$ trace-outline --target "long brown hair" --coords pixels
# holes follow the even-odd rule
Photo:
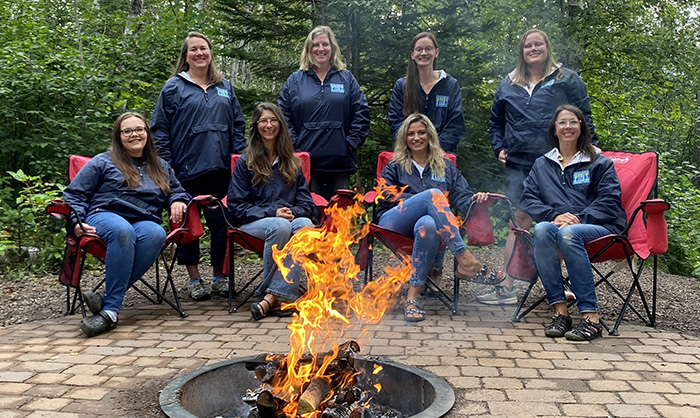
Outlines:
[[[422,32],[413,37],[410,50],[406,77],[405,78],[405,83],[403,109],[403,115],[407,117],[412,114],[422,111],[422,104],[421,89],[418,68],[417,64],[411,57],[412,52],[418,40],[426,37],[431,40],[435,49],[438,49],[437,41],[434,35],[430,32]],[[436,67],[437,57],[434,58],[433,65],[434,70]]]
[[[140,183],[140,177],[132,158],[127,152],[122,143],[121,136],[121,125],[123,121],[134,116],[143,122],[146,132],[146,143],[143,152],[143,158],[145,165],[147,175],[166,195],[170,194],[169,175],[163,168],[160,163],[149,125],[141,114],[133,112],[127,112],[120,115],[114,123],[111,137],[111,146],[108,151],[111,159],[124,176],[124,180],[128,189],[136,189]]]
[[[518,56],[516,67],[514,71],[514,75],[511,81],[514,84],[523,86],[527,86],[530,82],[529,76],[530,76],[527,66],[525,62],[523,49],[528,36],[532,34],[538,34],[542,36],[546,45],[547,57],[546,68],[542,78],[543,79],[548,75],[552,68],[557,66],[552,55],[552,51],[551,44],[547,35],[544,31],[536,29],[532,29],[525,32],[520,38]],[[562,71],[556,76],[559,80],[564,76]]]
[[[338,43],[334,34],[330,27],[326,26],[317,26],[306,37],[300,59],[300,70],[306,71],[310,68],[315,68],[317,65],[312,55],[313,39],[322,34],[327,34],[331,48],[331,56],[329,60],[330,64],[335,67],[339,71],[346,69],[346,65],[342,60],[341,54]]]
[[[557,118],[561,112],[566,111],[573,113],[580,122],[580,134],[577,143],[577,147],[578,151],[587,156],[593,161],[597,158],[597,153],[595,148],[592,143],[591,136],[591,132],[585,117],[582,111],[577,106],[569,104],[565,104],[558,107],[555,111],[549,123],[547,136],[549,144],[559,149],[559,140],[556,134]]]
[[[271,111],[279,121],[279,131],[275,143],[275,151],[279,160],[279,171],[280,175],[289,188],[295,183],[301,163],[298,158],[295,156],[290,134],[284,117],[281,111],[277,105],[267,102],[262,102],[256,106],[253,112],[252,120],[249,129],[249,144],[246,151],[247,155],[246,164],[248,169],[253,172],[253,177],[252,182],[253,186],[270,181],[273,176],[272,166],[269,161],[267,150],[265,148],[257,126],[263,111],[266,110]]]
[[[212,47],[210,42],[202,33],[192,31],[194,32],[189,32],[182,45],[180,54],[173,73],[171,77],[177,76],[179,73],[188,71],[190,67],[187,61],[187,56],[189,45],[189,40],[192,38],[202,38],[207,44],[210,51],[211,59],[207,71],[207,79],[206,81],[208,85],[213,85],[217,84],[223,80],[224,76],[215,66]]]
[[[428,136],[428,143],[427,162],[430,167],[433,174],[440,178],[444,177],[446,168],[445,160],[445,154],[440,145],[439,138],[435,127],[428,117],[423,114],[415,113],[408,116],[401,125],[398,131],[394,148],[394,155],[392,160],[396,162],[408,173],[413,173],[412,153],[407,142],[407,135],[409,127],[412,123],[419,122],[424,124],[426,128]]]

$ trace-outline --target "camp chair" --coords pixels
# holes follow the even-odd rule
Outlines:
[[[261,267],[257,273],[251,277],[237,290],[235,288],[235,257],[233,253],[234,247],[234,243],[239,245],[243,248],[252,252],[262,259],[264,250],[265,241],[246,233],[239,228],[229,225],[227,231],[228,240],[223,267],[223,274],[229,277],[228,310],[230,313],[237,312],[255,293],[255,287],[233,308],[231,301],[244,293],[263,272]],[[300,152],[293,154],[300,160],[301,164],[302,172],[308,184],[310,180],[310,155],[306,152]],[[327,206],[328,202],[321,196],[312,193],[312,197],[315,205],[319,208],[323,208]],[[231,173],[241,155],[235,154],[231,156]],[[222,212],[226,204],[226,199],[224,199],[221,206]]]
[[[59,282],[66,287],[66,314],[73,315],[79,305],[82,315],[86,316],[81,289],[81,281],[86,255],[90,254],[102,261],[106,254],[106,243],[96,234],[86,233],[75,239],[71,234],[66,234],[66,245],[61,269],[59,273]],[[167,261],[166,254],[171,246],[176,246],[183,242],[196,238],[203,233],[198,213],[193,215],[190,209],[191,201],[182,223],[178,225],[171,224],[171,232],[167,235],[159,256],[163,261],[166,271],[166,276],[161,285],[160,269],[156,260],[156,282],[154,286],[141,277],[138,282],[155,294],[155,299],[135,285],[131,287],[151,303],[158,304],[165,302],[178,312],[181,317],[188,316],[182,309],[172,277],[173,261]],[[46,209],[47,214],[56,218],[66,220],[72,212],[82,222],[73,208],[61,200],[53,200]],[[72,155],[69,158],[69,180],[73,180],[79,171],[92,157]],[[172,301],[164,295],[169,286],[173,296]],[[93,290],[102,285],[103,279]],[[70,289],[74,289],[72,297]]]
[[[595,285],[606,284],[623,303],[613,328],[606,327],[610,335],[619,335],[618,329],[628,307],[645,325],[654,327],[656,318],[657,276],[658,269],[657,256],[666,252],[668,247],[667,224],[663,213],[670,208],[670,204],[658,198],[657,176],[658,172],[658,155],[654,152],[635,153],[618,151],[602,151],[604,155],[612,160],[619,178],[622,192],[622,205],[627,217],[627,227],[619,234],[611,234],[589,242],[586,247],[594,273],[597,278]],[[595,265],[610,260],[626,260],[628,269],[632,279],[628,289],[618,289],[609,279],[617,272],[613,269],[605,273],[601,271],[602,265]],[[519,321],[547,298],[542,297],[521,313],[522,309],[536,278],[531,282],[513,316],[513,321]],[[651,308],[641,285],[641,279],[649,260],[652,260],[651,299]],[[516,230],[516,235],[521,236],[526,246],[531,238],[528,231]],[[636,290],[643,312],[631,303],[632,297]],[[635,265],[635,256],[641,260],[640,266]]]
[[[465,217],[465,221],[460,229],[463,233],[466,229],[469,246],[485,246],[493,244],[495,240],[489,209],[499,202],[507,206],[512,220],[513,218],[513,210],[509,200],[504,195],[490,194],[487,200],[479,204],[472,202]],[[374,238],[376,239],[389,249],[392,253],[405,262],[409,263],[412,252],[414,239],[409,237],[381,227],[371,222],[368,237],[361,242],[358,254],[358,264],[365,269],[365,281],[369,280],[373,275],[372,251]],[[453,296],[448,295],[442,288],[428,276],[426,283],[427,290],[433,295],[454,314],[459,314],[459,300],[460,280],[454,275]],[[393,156],[393,152],[384,151],[379,154],[376,173],[378,179],[386,165]],[[371,192],[366,195],[366,202],[374,201],[377,193]],[[456,156],[452,154],[446,154],[447,158],[456,166]],[[456,271],[457,265],[456,261],[452,272]],[[446,248],[444,243],[439,250]]]

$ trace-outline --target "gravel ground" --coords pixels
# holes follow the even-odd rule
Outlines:
[[[0,326],[5,326],[58,317],[66,312],[65,287],[59,284],[56,275],[46,277],[8,277],[0,278]],[[697,305],[700,298],[698,279],[673,275],[661,272],[658,279],[657,328],[696,336],[700,336],[700,310]],[[610,320],[615,318],[614,311],[619,308],[621,302],[607,289],[597,290],[602,317]],[[475,254],[479,259],[488,264],[500,268],[503,258],[503,248],[479,249]],[[485,286],[470,284],[461,286],[460,294],[464,302],[473,300],[474,296],[490,289]],[[237,264],[242,276],[255,272],[260,268],[260,261],[250,260],[246,257],[241,257]],[[187,278],[184,268],[175,267],[175,280],[182,299],[188,300],[186,288]],[[124,307],[147,303],[137,292],[129,291],[124,302]],[[389,251],[375,251],[375,266],[379,267],[391,261]],[[102,272],[86,272],[83,283],[91,286],[97,284],[102,277]],[[533,290],[530,300],[545,293],[539,283]],[[616,274],[613,283],[622,284],[630,282],[625,276]],[[624,320],[637,324],[642,323],[629,311]],[[444,287],[451,290],[451,274],[447,273],[443,279]],[[651,280],[649,273],[643,279],[642,287],[648,292]],[[527,287],[526,283],[518,282],[517,286],[519,297],[523,295]],[[445,266],[452,266],[452,259],[448,251]],[[612,263],[605,263],[603,270],[622,266],[616,266]],[[154,279],[154,268],[146,274],[148,279]],[[543,304],[537,309],[544,310],[549,309]]]

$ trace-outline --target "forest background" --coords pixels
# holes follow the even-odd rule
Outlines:
[[[700,0],[607,0],[460,0],[264,0],[0,0],[0,45],[0,236],[1,276],[18,269],[36,272],[55,271],[64,247],[59,225],[50,225],[43,211],[49,199],[58,198],[67,182],[67,157],[71,154],[93,155],[106,150],[114,117],[127,110],[140,111],[149,119],[162,86],[171,74],[184,36],[193,29],[205,33],[212,39],[217,64],[233,84],[247,118],[258,101],[275,101],[285,80],[297,68],[304,37],[317,23],[331,26],[336,33],[345,62],[363,88],[371,109],[371,131],[366,143],[359,151],[360,168],[355,180],[360,189],[372,187],[377,152],[391,148],[386,112],[394,81],[405,74],[411,38],[424,29],[435,33],[441,50],[437,66],[458,79],[462,92],[467,136],[459,145],[459,167],[476,191],[502,191],[503,170],[492,153],[487,130],[489,110],[498,82],[514,68],[520,34],[531,28],[543,29],[550,35],[556,60],[580,74],[588,86],[594,122],[602,148],[632,151],[657,151],[660,155],[660,196],[673,204],[668,216],[670,248],[662,260],[669,272],[700,278],[700,64]]]

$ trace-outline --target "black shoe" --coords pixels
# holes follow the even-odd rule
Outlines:
[[[601,324],[593,322],[588,318],[583,318],[580,323],[575,326],[572,330],[568,331],[565,335],[566,339],[570,340],[579,341],[589,341],[601,336],[602,336],[602,330],[603,328]]]
[[[563,337],[566,333],[572,329],[572,320],[570,316],[566,315],[559,314],[555,314],[550,324],[545,327],[545,334],[547,337],[556,338]]]
[[[112,321],[108,314],[104,311],[100,311],[98,315],[84,318],[81,320],[80,325],[81,330],[89,337],[93,337],[109,330],[116,328],[118,320],[116,321]]]
[[[93,315],[98,315],[101,310],[102,310],[104,302],[104,293],[101,292],[85,291],[82,296],[85,304]]]

